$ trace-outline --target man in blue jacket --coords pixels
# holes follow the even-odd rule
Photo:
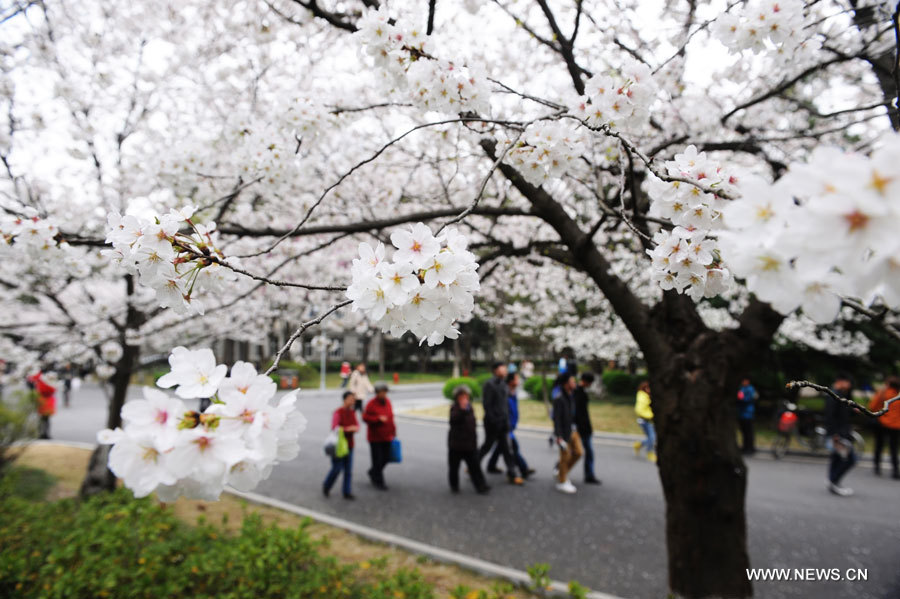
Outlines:
[[[758,394],[748,378],[744,378],[741,384],[741,388],[738,392],[738,420],[742,438],[742,453],[746,455],[753,455],[755,452],[755,435],[754,428],[755,402],[758,398]]]

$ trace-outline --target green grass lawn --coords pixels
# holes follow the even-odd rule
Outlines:
[[[399,372],[399,384],[428,383],[440,383],[445,381],[449,376],[445,373]],[[326,388],[331,389],[335,389],[340,388],[342,380],[340,376],[339,372],[326,372]],[[300,381],[301,388],[312,389],[319,388],[320,380],[318,376],[313,379],[305,379]],[[369,371],[369,377],[373,384],[379,380],[381,380],[377,371]],[[393,372],[386,372],[384,379],[389,385],[393,384]]]
[[[595,432],[602,432],[632,434],[642,434],[634,413],[632,398],[624,396],[611,396],[602,401],[592,401],[589,405],[591,419]],[[542,401],[532,400],[519,400],[520,425],[552,427],[552,422],[548,416],[546,408]],[[768,450],[777,433],[767,421],[761,420],[756,422],[756,443],[761,450]],[[449,400],[447,404],[415,410],[409,414],[445,418],[449,418]],[[822,405],[824,400],[820,398],[809,398],[801,400],[804,406],[814,409]],[[872,435],[866,430],[858,429],[865,439],[867,452],[872,452],[874,445]],[[483,419],[483,408],[481,402],[475,402],[474,407],[478,420]],[[792,440],[791,449],[796,451],[805,449],[795,436]],[[737,422],[734,429],[737,436]]]

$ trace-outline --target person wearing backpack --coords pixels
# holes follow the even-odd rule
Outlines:
[[[323,493],[327,498],[339,474],[343,471],[343,482],[342,487],[343,497],[348,500],[355,500],[351,487],[352,475],[352,465],[354,445],[354,433],[360,429],[355,412],[355,406],[356,396],[350,391],[344,391],[342,398],[342,405],[333,413],[331,430],[339,429],[345,438],[347,447],[347,454],[338,457],[337,452],[332,458],[332,466],[323,483]]]

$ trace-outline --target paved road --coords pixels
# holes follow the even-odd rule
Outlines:
[[[554,491],[549,474],[555,459],[543,433],[520,433],[524,453],[538,472],[537,479],[518,489],[492,476],[494,491],[487,497],[476,496],[468,485],[460,496],[450,495],[446,481],[445,424],[398,418],[398,433],[404,444],[404,464],[388,466],[386,477],[391,490],[385,494],[372,489],[364,474],[369,462],[368,447],[361,442],[355,456],[357,502],[344,502],[337,491],[325,500],[319,488],[329,465],[320,450],[338,393],[302,392],[300,405],[311,424],[301,437],[302,453],[295,461],[279,466],[257,490],[263,494],[403,536],[520,569],[537,562],[548,562],[554,579],[580,581],[590,587],[627,598],[665,597],[666,590],[666,559],[664,537],[664,506],[657,472],[652,464],[635,458],[627,442],[612,440],[594,442],[601,487],[582,486],[580,469],[571,478],[580,491],[574,496],[563,496]],[[879,599],[900,598],[900,481],[876,478],[866,463],[852,472],[846,480],[858,493],[848,500],[832,496],[824,490],[825,465],[822,459],[797,458],[776,462],[763,455],[750,461],[748,498],[749,540],[752,566],[764,568],[868,568],[868,582],[756,582],[756,597],[789,598],[797,597]],[[54,438],[90,442],[105,422],[105,401],[97,388],[86,387],[77,394],[70,409],[61,409],[52,422]],[[394,389],[391,395],[396,410],[441,401],[437,384]]]

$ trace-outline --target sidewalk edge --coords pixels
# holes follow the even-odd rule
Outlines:
[[[258,504],[276,508],[326,524],[374,541],[401,548],[408,551],[426,556],[437,561],[454,564],[482,575],[505,579],[519,585],[527,585],[532,581],[526,572],[497,564],[386,532],[330,515],[255,493],[238,491],[227,487],[225,492]],[[559,596],[567,596],[568,584],[558,581],[551,581],[551,587],[553,592]],[[586,596],[592,599],[623,599],[616,596],[596,591],[590,591]]]

